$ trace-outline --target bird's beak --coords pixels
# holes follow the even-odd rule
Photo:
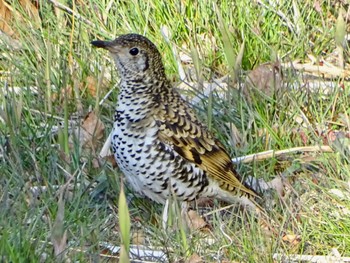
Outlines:
[[[103,48],[108,50],[112,53],[118,53],[120,51],[120,47],[117,45],[115,45],[114,41],[110,41],[94,40],[96,41],[91,41],[91,44],[96,47],[99,48]]]
[[[111,42],[110,41],[94,40],[96,41],[91,41],[91,44],[96,47],[101,48],[107,49],[111,46]]]

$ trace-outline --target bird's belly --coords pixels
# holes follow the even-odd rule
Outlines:
[[[157,128],[153,127],[142,132],[131,131],[127,129],[123,129],[120,127],[114,127],[112,134],[112,148],[117,164],[125,176],[128,182],[135,191],[141,193],[154,200],[160,203],[163,203],[168,193],[168,188],[166,184],[171,168],[168,158],[165,157],[165,153],[160,152],[157,148]]]
[[[135,133],[135,131],[130,131],[115,126],[112,133],[112,147],[117,164],[125,176],[128,182],[134,190],[159,203],[164,203],[172,192],[180,200],[192,200],[198,196],[199,192],[203,190],[203,174],[200,169],[190,164],[177,154],[169,152],[171,149],[165,149],[161,145],[157,138],[157,127],[153,127],[142,133]]]

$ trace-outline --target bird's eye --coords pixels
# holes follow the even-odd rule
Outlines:
[[[129,53],[134,56],[138,54],[139,53],[139,49],[137,48],[133,48],[129,50]]]

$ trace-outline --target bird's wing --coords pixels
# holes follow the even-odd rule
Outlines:
[[[180,155],[187,160],[197,165],[206,172],[208,176],[217,181],[222,189],[232,192],[241,191],[253,196],[258,196],[255,192],[249,189],[241,183],[239,174],[234,169],[231,159],[221,143],[213,137],[209,131],[200,122],[192,111],[180,97],[170,104],[164,104],[158,114],[155,116],[159,129],[158,138],[165,144],[171,147]],[[171,105],[177,105],[174,107]]]

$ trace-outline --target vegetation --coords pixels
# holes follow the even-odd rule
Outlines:
[[[3,8],[1,17],[0,60],[1,80],[0,105],[0,262],[32,262],[61,260],[100,261],[121,257],[125,260],[133,245],[142,245],[154,251],[163,251],[170,262],[194,262],[194,254],[206,262],[273,262],[273,256],[294,254],[328,256],[334,248],[344,257],[350,257],[350,184],[350,122],[349,52],[347,38],[350,6],[342,1],[236,1],[118,1],[90,0],[0,1]],[[243,176],[260,178],[266,182],[283,177],[283,197],[274,188],[263,192],[262,204],[278,224],[277,235],[268,236],[254,219],[234,208],[219,209],[225,205],[215,201],[211,206],[199,207],[197,212],[204,215],[210,227],[187,229],[180,219],[180,209],[169,209],[169,226],[166,231],[162,226],[162,206],[136,196],[126,187],[128,210],[122,198],[123,211],[129,211],[130,219],[117,211],[122,174],[98,154],[111,129],[118,90],[118,75],[108,54],[91,46],[90,41],[97,39],[112,39],[118,35],[132,32],[140,33],[150,38],[161,49],[168,76],[191,101],[200,115],[234,157],[270,150],[279,150],[312,145],[317,152],[300,151],[246,163],[239,163],[237,168]],[[245,84],[247,73],[268,62],[283,73],[283,84],[288,90],[282,94],[267,92],[260,86],[248,96],[241,96],[237,90]],[[91,109],[105,127],[98,130],[99,135],[84,141],[81,122]],[[297,70],[294,61],[326,69],[327,74],[319,75]],[[117,246],[123,245],[120,254],[107,249],[106,243]],[[143,260],[159,262],[167,259],[157,256]],[[184,71],[186,79],[179,79],[179,63]],[[326,152],[319,150],[319,146],[329,146]],[[258,79],[267,78],[257,70]],[[336,69],[341,69],[341,74],[331,74]],[[130,235],[130,245],[125,239]]]

